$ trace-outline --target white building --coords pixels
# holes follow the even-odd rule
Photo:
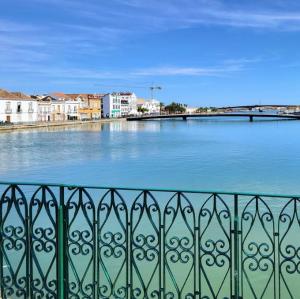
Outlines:
[[[47,96],[42,99],[38,101],[38,109],[39,113],[38,117],[39,121],[56,121],[75,120],[79,119],[79,109],[81,104],[81,100],[74,100],[68,99],[64,100],[55,98],[51,96]]]
[[[130,115],[137,114],[137,99],[135,94],[130,92],[120,92],[118,93],[113,93],[104,95],[103,100],[103,113],[104,117],[109,117],[113,118],[118,117],[122,117]]]
[[[34,122],[38,120],[38,106],[37,101],[28,97],[29,98],[0,98],[0,122],[16,123],[29,122]]]
[[[147,100],[145,99],[138,99],[137,102],[137,107],[139,111],[141,109],[139,108],[145,109],[145,112],[143,112],[145,114],[159,114],[160,112],[160,102],[154,99]]]
[[[51,113],[51,105],[52,99],[49,95],[38,100],[38,121],[44,122],[46,121],[50,121],[52,120]]]
[[[152,100],[146,100],[143,106],[143,108],[147,109],[147,110],[149,114],[159,114],[160,112],[160,102],[154,99],[150,99]]]
[[[75,120],[79,119],[79,110],[81,102],[82,101],[76,100],[66,100],[65,103],[65,111],[66,119],[69,120]]]
[[[191,114],[197,113],[198,108],[196,107],[186,107],[186,113]]]

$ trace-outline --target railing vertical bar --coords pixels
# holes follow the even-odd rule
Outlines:
[[[240,277],[239,272],[239,229],[238,200],[238,196],[236,193],[234,196],[234,298],[236,299],[240,298],[239,281]]]
[[[0,298],[3,298],[4,291],[3,290],[3,266],[4,268],[3,261],[3,240],[2,233],[3,235],[2,211],[2,204],[3,206],[2,199],[2,195],[0,198]]]
[[[128,209],[127,214],[125,221],[126,225],[125,229],[126,229],[125,233],[126,237],[126,246],[127,250],[126,259],[126,273],[127,293],[127,299],[131,299],[132,291],[133,276],[132,259],[132,250],[131,246],[133,241],[132,238],[133,238],[131,230],[132,229],[131,222],[132,220],[130,216],[129,210]]]
[[[33,290],[32,286],[33,282],[33,256],[34,252],[32,244],[33,244],[32,236],[33,234],[33,226],[32,221],[33,217],[32,212],[33,214],[33,209],[31,205],[31,200],[35,200],[34,199],[33,197],[28,203],[28,223],[27,228],[28,236],[28,240],[30,240],[30,244],[28,244],[29,248],[29,257],[28,262],[29,268],[29,272],[27,275],[27,279],[29,279],[29,287],[30,285],[29,294],[29,298],[34,298]],[[45,196],[45,190],[43,186],[42,188],[42,198],[46,197]]]
[[[3,266],[4,268],[3,261],[4,257],[3,256],[3,221],[2,216],[3,210],[3,195],[1,195],[0,200],[0,298],[4,298],[3,278]]]
[[[164,298],[164,294],[163,279],[164,278],[163,271],[163,229],[164,227],[162,223],[162,216],[160,213],[159,231],[159,253],[158,257],[159,267],[159,284],[160,282],[159,298]]]
[[[164,229],[163,220],[162,210],[163,209],[159,208],[159,214],[158,241],[158,254],[159,272],[159,299],[165,298],[164,297],[163,290],[164,292],[163,283],[163,258],[162,260],[163,252],[163,227]],[[153,195],[155,199],[157,202],[156,195]]]
[[[131,261],[131,257],[132,253],[131,252],[130,245],[132,241],[131,239],[132,237],[130,232],[131,228],[131,225],[129,221],[127,223],[126,239],[127,237],[127,247],[126,245],[128,252],[127,250],[126,260],[127,258],[126,265],[126,274],[127,292],[127,299],[129,299],[131,298],[132,288],[132,283],[133,271]]]
[[[98,290],[97,270],[97,253],[98,255],[97,248],[97,224],[98,220],[96,214],[96,206],[94,212],[93,217],[94,217],[93,222],[93,278],[94,298],[98,298],[97,290]]]
[[[162,298],[165,298],[166,296],[166,267],[165,262],[166,264],[165,257],[165,241],[166,237],[165,236],[165,226],[166,224],[164,211],[162,211],[162,237],[161,252],[162,258],[161,256],[162,272]]]
[[[64,198],[64,187],[60,186],[59,189],[60,195],[60,199],[58,213],[58,244],[57,248],[58,252],[57,258],[58,264],[58,299],[64,299],[66,294],[65,293],[65,284],[66,280],[65,271],[65,238],[65,219]]]
[[[195,217],[194,230],[194,268],[195,266],[194,273],[194,286],[195,298],[199,298],[200,296],[199,276],[199,259],[200,253],[198,246],[198,242],[199,224],[197,218],[198,217]]]

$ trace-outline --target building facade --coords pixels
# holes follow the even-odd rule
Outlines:
[[[119,93],[114,92],[114,93],[104,95],[103,100],[103,113],[104,117],[109,117],[113,118],[118,117],[125,117],[129,115],[133,115],[137,114],[137,98],[135,94],[130,92],[117,92]]]
[[[79,95],[77,99],[78,100],[80,100],[80,106],[79,111],[80,119],[83,120],[96,120],[101,118],[102,112],[102,101],[103,95],[91,94],[85,94],[83,95]]]
[[[38,119],[38,106],[37,101],[28,97],[29,98],[0,98],[0,122],[13,123],[17,123],[36,122]]]
[[[38,105],[38,121],[58,121],[75,120],[79,119],[79,115],[80,101],[78,100],[56,98],[51,96],[47,96],[37,101]]]
[[[103,113],[104,117],[115,118],[121,117],[121,102],[120,98],[118,98],[117,94],[113,93],[114,94],[108,94],[104,95],[103,100]]]
[[[160,112],[160,102],[154,99],[149,99],[151,100],[146,100],[144,104],[144,108],[147,109],[149,114],[159,114]]]
[[[70,99],[64,101],[65,119],[68,120],[78,120],[80,115],[79,116],[80,101],[78,100],[74,100]]]
[[[144,113],[145,114],[160,114],[160,103],[158,100],[152,99],[141,99],[141,98],[137,100],[137,109],[139,113],[140,114]]]
[[[47,96],[42,98],[37,101],[38,105],[38,121],[45,122],[52,121],[52,117],[51,116],[52,112],[51,108],[52,98],[49,96]]]

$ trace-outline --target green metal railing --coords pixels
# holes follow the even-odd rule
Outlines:
[[[73,186],[49,184],[0,183],[0,272],[1,298],[149,298],[245,298],[300,298],[300,197],[296,196],[199,191],[118,188],[85,186]]]

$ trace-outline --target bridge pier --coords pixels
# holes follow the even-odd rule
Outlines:
[[[187,120],[187,116],[183,116],[183,120],[186,121]]]
[[[253,116],[250,116],[249,118],[250,122],[253,122]]]

